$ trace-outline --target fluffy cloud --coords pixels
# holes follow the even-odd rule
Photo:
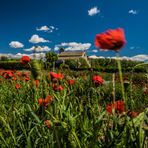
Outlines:
[[[29,42],[34,43],[38,43],[43,42],[41,43],[49,42],[49,40],[45,40],[44,38],[40,37],[36,34],[34,35],[33,35],[29,41]]]
[[[88,9],[88,14],[89,16],[93,16],[101,12],[100,11],[97,7],[96,7],[91,8],[89,11]]]
[[[95,55],[91,55],[90,57],[89,55],[89,59],[98,59],[101,58]]]
[[[92,52],[97,53],[99,51],[97,50],[92,50]]]
[[[64,50],[67,51],[72,51],[85,50],[89,49],[91,45],[90,43],[80,43],[74,42],[71,42],[67,43],[62,43],[58,45],[55,46],[56,52],[58,48],[63,47],[64,47]]]
[[[22,57],[23,56],[28,56],[33,59],[34,58],[34,54],[28,54],[18,53],[16,54],[5,54],[5,56],[7,56],[9,58],[18,59]],[[45,53],[36,53],[35,56],[36,59],[41,59],[42,57],[42,60],[45,56]],[[2,54],[0,54],[0,57],[4,55]]]
[[[57,46],[55,46],[54,51],[58,51],[60,48]]]
[[[56,30],[57,30],[59,29],[53,26],[48,26],[50,27],[46,26],[42,26],[42,27],[35,29],[38,31],[42,31],[51,33]]]
[[[138,14],[137,10],[134,10],[132,9],[128,11],[128,13],[134,15]]]
[[[17,41],[11,41],[9,44],[10,47],[13,48],[23,48],[25,46],[23,44]]]
[[[148,61],[148,55],[142,55],[144,54],[141,55],[137,55],[130,58],[131,60],[138,61]]]
[[[35,46],[37,47],[34,46],[28,49],[24,49],[24,51],[32,51],[36,50],[36,52],[50,51],[52,49],[47,46],[40,47],[42,46]]]
[[[138,55],[130,57],[124,56],[119,58],[122,60],[126,60],[137,61],[148,61],[148,55],[140,54],[142,55]],[[113,59],[117,59],[117,57],[106,57],[100,56],[92,55],[88,57],[91,59],[98,59],[102,58]]]
[[[38,31],[42,31],[46,32],[49,31],[49,27],[45,26],[42,26],[42,27],[35,29]]]
[[[107,49],[99,49],[100,51],[107,52],[109,50]]]
[[[140,54],[142,55],[138,55],[130,57],[124,56],[119,58],[122,60],[126,60],[139,61],[148,61],[148,55]],[[116,57],[106,57],[109,58],[116,59]]]

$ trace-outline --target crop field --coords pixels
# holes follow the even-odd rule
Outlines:
[[[0,143],[1,147],[41,147],[50,148],[54,147],[58,148],[71,147],[94,147],[120,147],[137,147],[146,148],[148,145],[148,105],[148,79],[146,73],[123,73],[122,80],[123,78],[124,93],[123,93],[119,73],[110,73],[91,71],[74,71],[67,69],[56,69],[54,72],[40,69],[39,62],[35,61],[36,66],[32,67],[30,71],[24,70],[19,71],[15,70],[0,70],[0,130]]]

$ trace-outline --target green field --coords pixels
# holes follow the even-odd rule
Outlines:
[[[59,68],[54,71],[56,73],[61,73],[55,78],[51,75],[50,71],[42,69],[36,61],[36,65],[31,67],[30,71],[22,70],[0,70],[0,127],[0,143],[1,147],[38,147],[48,148],[81,147],[91,147],[95,148],[102,147],[118,147],[125,148],[129,147],[146,148],[148,145],[148,99],[148,82],[147,73],[123,73],[123,79],[124,92],[123,94],[122,86],[118,72],[114,73],[99,72],[91,70],[91,71],[86,70],[80,71]],[[93,81],[93,76],[100,76],[102,80]]]

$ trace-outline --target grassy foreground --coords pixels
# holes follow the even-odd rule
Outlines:
[[[0,138],[0,147],[4,148],[7,147],[11,148],[16,147],[28,148],[32,147],[41,148],[70,148],[68,147],[77,148],[83,148],[87,147],[94,148],[102,147],[107,148],[115,147],[120,148],[126,148],[131,147],[140,148],[144,148],[148,147],[148,86],[146,74],[142,74],[132,75],[127,73],[123,75],[125,94],[125,99],[122,95],[121,85],[118,74],[96,73],[98,72],[79,72],[68,70],[60,70],[61,74],[58,78],[54,78],[50,73],[42,71],[11,71],[1,70],[0,73]],[[100,75],[103,80],[98,83],[91,78]],[[124,98],[127,102],[123,102]]]

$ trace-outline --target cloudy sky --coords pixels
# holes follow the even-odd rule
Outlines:
[[[38,51],[44,52],[53,50],[56,51],[61,47],[63,47],[67,50],[79,50],[77,49],[87,50],[88,55],[107,56],[114,56],[114,52],[110,51],[105,52],[96,50],[94,46],[94,41],[95,35],[104,31],[108,29],[114,29],[119,27],[124,28],[127,42],[126,46],[121,50],[120,55],[125,56],[148,55],[148,46],[147,41],[148,27],[148,0],[0,0],[0,53],[10,53],[14,54],[21,53],[29,53],[31,54],[35,46],[39,46]]]

